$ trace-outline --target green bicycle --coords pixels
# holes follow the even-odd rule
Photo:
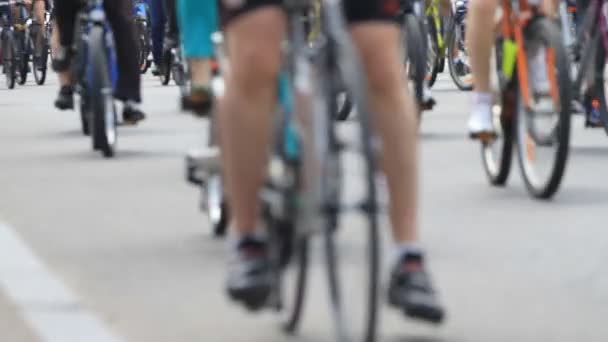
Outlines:
[[[431,0],[427,3],[426,14],[428,24],[427,65],[428,74],[426,78],[428,82],[429,88],[433,86],[437,78],[438,74],[443,72],[445,68],[446,58],[451,78],[460,90],[472,90],[472,80],[468,52],[466,48],[465,39],[466,0],[450,0],[450,7],[448,16],[442,15],[440,7],[442,5],[439,0]]]

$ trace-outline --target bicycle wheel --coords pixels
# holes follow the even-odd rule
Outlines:
[[[427,54],[426,58],[427,62],[427,70],[426,79],[428,82],[428,87],[431,88],[436,81],[438,74],[440,70],[440,57],[439,44],[437,40],[438,28],[436,27],[434,19],[431,17],[426,18],[428,22],[427,47]]]
[[[494,103],[492,108],[494,125],[496,132],[496,136],[493,140],[482,141],[481,148],[481,153],[484,169],[490,184],[497,186],[504,186],[510,173],[512,160],[514,139],[514,122],[518,89],[516,80],[513,79],[505,85],[501,85],[503,89],[497,89],[497,93],[494,97]],[[502,64],[502,40],[498,39],[495,45],[495,52],[491,71],[500,73],[500,67]]]
[[[109,72],[108,50],[105,44],[106,33],[102,27],[94,26],[89,33],[89,38],[90,68],[88,93],[91,107],[93,147],[103,153],[104,157],[112,157],[115,153],[117,138],[117,127],[112,84]]]
[[[379,232],[377,210],[377,192],[375,180],[377,172],[374,139],[366,85],[367,81],[363,73],[354,48],[348,39],[335,39],[330,45],[330,49],[335,48],[335,55],[338,59],[332,58],[334,53],[329,52],[329,70],[323,74],[332,74],[331,70],[339,69],[344,78],[345,87],[353,99],[358,110],[357,121],[357,139],[360,143],[360,148],[355,151],[355,156],[360,165],[356,174],[361,194],[353,194],[353,198],[362,198],[356,206],[364,217],[365,227],[354,234],[352,230],[337,229],[337,218],[331,213],[339,210],[339,189],[347,189],[342,182],[342,173],[337,158],[331,158],[339,152],[338,142],[332,143],[334,126],[329,124],[328,153],[329,158],[323,167],[324,172],[322,176],[325,202],[323,206],[325,215],[324,243],[328,280],[337,341],[349,341],[351,336],[355,339],[370,342],[375,341],[377,332],[380,261]],[[347,253],[360,242],[365,251],[358,259],[351,253]],[[352,279],[357,277],[358,272],[362,272],[362,281],[353,287]],[[344,37],[347,35],[337,32],[329,32],[334,37]],[[359,297],[362,301],[352,300]]]
[[[27,81],[28,68],[29,58],[28,48],[26,40],[25,32],[17,32],[17,38],[15,41],[16,45],[17,69],[18,76],[17,81],[19,85],[24,85]]]
[[[560,184],[565,170],[569,149],[572,89],[569,72],[568,57],[557,24],[552,20],[545,18],[538,18],[529,24],[525,31],[525,49],[528,59],[528,65],[532,66],[536,59],[544,63],[549,83],[549,94],[539,94],[532,76],[529,89],[530,108],[525,107],[522,90],[520,94],[516,121],[517,127],[517,152],[523,177],[527,188],[530,194],[537,198],[547,199],[554,195]]]
[[[448,67],[450,75],[454,83],[460,90],[469,91],[473,89],[471,68],[469,62],[469,55],[465,43],[465,29],[464,25],[456,23],[454,19],[450,20],[448,32],[448,43],[447,47],[448,61]]]
[[[139,69],[141,74],[145,74],[147,72],[149,65],[147,58],[149,53],[149,42],[147,34],[148,31],[146,22],[138,19],[137,23],[138,43],[139,44],[138,51],[138,61]]]
[[[2,46],[3,56],[3,72],[4,70],[6,84],[8,89],[14,89],[16,81],[15,51],[14,48],[12,30],[7,32],[3,32]]]
[[[42,30],[42,26],[38,25],[38,28],[32,32],[29,39],[32,53],[33,56],[32,61],[32,70],[35,81],[37,85],[44,85],[46,78],[48,59],[49,49],[49,44],[48,37],[46,37],[44,31]],[[42,34],[42,37],[38,36]]]
[[[424,22],[420,21],[416,15],[407,13],[404,17],[403,21],[405,36],[405,44],[407,52],[406,59],[406,72],[409,79],[414,96],[419,104],[424,101],[424,84],[427,71],[427,62],[425,54],[426,50],[425,39],[428,36],[425,34],[426,26]]]
[[[161,80],[161,84],[164,86],[168,85],[170,81],[173,61],[173,56],[171,52],[169,51],[165,51],[164,54],[163,58],[160,78]]]
[[[282,273],[280,277],[281,307],[282,316],[281,323],[284,332],[291,335],[296,333],[300,324],[305,303],[309,264],[309,239],[307,235],[293,236],[293,227],[279,227],[282,231],[284,235],[281,239],[288,239],[291,241],[283,241],[283,257],[287,259],[282,266]]]

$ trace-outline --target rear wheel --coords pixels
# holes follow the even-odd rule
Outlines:
[[[427,70],[426,79],[427,79],[429,88],[433,86],[436,81],[441,66],[440,63],[440,55],[439,44],[437,40],[437,28],[432,17],[428,17],[428,21],[427,50]]]
[[[45,32],[42,30],[40,25],[37,32],[33,32],[30,38],[30,42],[31,50],[33,55],[32,62],[32,70],[35,81],[37,85],[43,85],[46,79],[47,69],[49,50],[49,44],[48,37],[45,36]]]
[[[173,57],[171,52],[169,51],[165,51],[163,55],[163,58],[160,79],[161,77],[161,84],[164,86],[168,85],[170,81],[173,61]]]
[[[420,20],[413,14],[405,14],[404,19],[405,45],[407,48],[406,72],[410,82],[410,87],[413,91],[412,95],[414,96],[419,104],[424,103],[424,84],[427,71],[427,64],[425,55],[426,49],[426,26],[424,22]]]
[[[6,84],[8,89],[14,89],[16,81],[16,75],[15,54],[12,31],[8,31],[3,33],[2,45],[3,59],[3,69],[4,71]]]
[[[92,113],[92,125],[93,145],[95,149],[101,150],[105,157],[112,157],[115,153],[117,138],[117,133],[116,110],[114,105],[113,90],[112,83],[110,77],[106,45],[104,44],[105,40],[105,33],[102,27],[93,27],[89,33],[90,41],[88,50],[91,54],[90,65],[90,85],[89,90]]]
[[[525,34],[525,48],[530,68],[529,73],[531,79],[529,92],[531,108],[526,108],[522,93],[519,99],[517,121],[517,151],[523,177],[527,188],[530,194],[537,198],[546,199],[552,197],[558,189],[564,174],[569,150],[572,88],[569,72],[568,56],[562,41],[559,29],[556,23],[546,18],[538,18],[527,27]],[[535,65],[544,65],[541,70],[546,70],[546,78],[549,84],[548,92],[538,90],[531,73]]]
[[[27,78],[29,63],[29,54],[27,42],[27,37],[25,36],[25,32],[18,32],[17,38],[15,41],[16,45],[17,57],[18,84],[23,85],[27,82]]]
[[[447,52],[448,66],[451,77],[455,84],[460,90],[469,91],[473,89],[471,68],[469,62],[469,55],[466,46],[464,33],[465,31],[464,25],[458,24],[452,19],[449,27]]]

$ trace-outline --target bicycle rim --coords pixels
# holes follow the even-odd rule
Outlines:
[[[519,163],[526,186],[530,194],[535,197],[545,199],[552,197],[559,188],[565,169],[568,155],[570,134],[571,82],[569,72],[568,58],[556,24],[551,20],[544,18],[538,18],[527,27],[526,36],[526,52],[528,56],[528,66],[533,58],[545,55],[547,75],[550,85],[550,91],[554,96],[535,96],[531,94],[532,109],[524,108],[523,95],[519,96],[517,120],[517,148]],[[534,88],[534,82],[530,82],[530,89]]]

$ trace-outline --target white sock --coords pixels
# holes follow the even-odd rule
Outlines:
[[[418,242],[400,242],[395,245],[394,252],[394,264],[400,262],[404,256],[410,254],[423,256],[423,250],[421,246]]]
[[[472,97],[473,105],[481,104],[486,105],[491,105],[492,103],[493,97],[491,92],[485,92],[475,91],[472,93]]]

